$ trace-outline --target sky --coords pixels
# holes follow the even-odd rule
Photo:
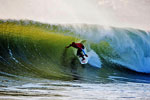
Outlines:
[[[75,23],[96,24],[108,26],[125,27],[137,28],[146,30],[150,30],[150,0],[0,0],[0,19],[25,19],[43,22],[48,23],[54,23],[65,24],[70,23],[68,24]]]

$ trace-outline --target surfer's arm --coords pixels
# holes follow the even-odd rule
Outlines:
[[[71,43],[68,47],[67,45],[66,48],[68,48],[72,46]]]

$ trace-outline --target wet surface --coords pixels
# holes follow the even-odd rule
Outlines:
[[[150,98],[150,84],[142,83],[130,83],[132,82],[124,83],[117,83],[99,84],[90,84],[74,82],[73,82],[53,81],[52,82],[40,83],[29,83],[18,86],[1,87],[0,92],[0,99],[7,100],[14,100],[18,99],[25,100],[27,99],[32,100],[43,100],[41,99],[48,100],[128,100],[149,100]]]

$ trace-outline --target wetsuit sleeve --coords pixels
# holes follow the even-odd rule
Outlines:
[[[82,51],[84,54],[85,56],[86,54],[84,50],[83,48]]]

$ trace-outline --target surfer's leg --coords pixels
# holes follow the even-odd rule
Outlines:
[[[80,52],[81,52],[79,48],[77,51],[77,56],[80,56]]]
[[[83,51],[80,49],[78,49],[77,54],[77,56],[82,57],[82,60],[85,60],[84,56],[81,52]]]

